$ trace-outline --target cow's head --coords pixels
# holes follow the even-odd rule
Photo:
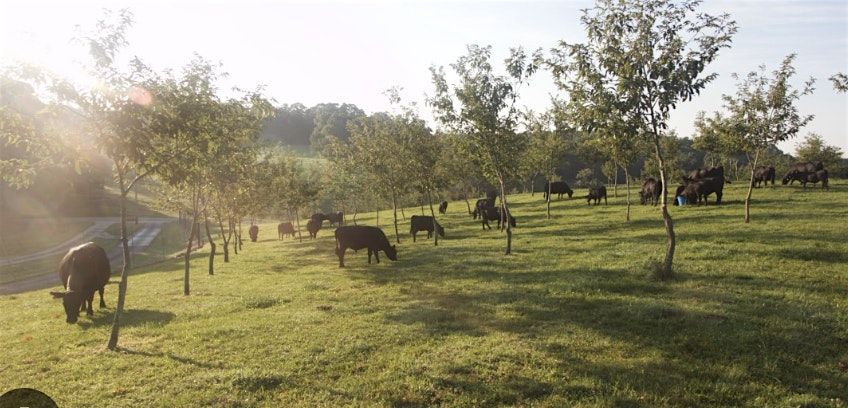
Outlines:
[[[439,224],[437,222],[436,226],[436,230],[440,237],[441,236],[443,239],[445,236],[445,231],[443,227]]]
[[[782,184],[784,185],[787,185],[791,180],[790,174],[786,174],[782,180]]]
[[[397,252],[396,247],[397,246],[393,245],[391,246],[386,248],[385,252],[387,257],[391,260],[393,261],[397,261]]]
[[[66,315],[66,322],[70,324],[76,323],[78,319],[80,311],[81,299],[79,292],[73,291],[68,291],[66,292],[49,292],[55,299],[62,299]]]
[[[569,199],[572,198],[573,192],[573,191],[569,189],[569,190],[566,191],[566,195],[567,194]]]
[[[639,192],[640,200],[640,204],[646,204],[647,199],[647,195],[642,191]]]

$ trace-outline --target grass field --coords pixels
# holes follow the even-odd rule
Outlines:
[[[541,196],[509,196],[519,223],[514,235],[514,256],[503,257],[503,233],[484,230],[466,214],[464,202],[452,202],[442,222],[449,235],[435,248],[427,239],[414,243],[404,234],[398,261],[367,266],[365,251],[347,254],[345,270],[337,267],[331,230],[321,230],[318,241],[277,241],[274,225],[261,225],[259,243],[248,242],[229,265],[218,258],[216,276],[207,276],[204,252],[193,257],[192,296],[182,296],[182,264],[175,259],[131,274],[119,353],[105,351],[118,286],[107,286],[107,309],[67,326],[61,306],[44,291],[0,297],[0,361],[0,392],[17,387],[35,387],[54,397],[61,406],[465,406],[679,406],[844,407],[848,402],[848,331],[848,183],[833,181],[830,193],[782,187],[756,190],[751,225],[742,223],[744,189],[734,182],[721,206],[672,208],[678,234],[675,280],[654,281],[647,263],[662,258],[665,240],[658,208],[635,205],[631,223],[624,223],[623,197],[611,198],[608,206],[589,207],[580,199],[553,202],[554,218],[546,221]],[[379,218],[388,234],[390,213],[384,210]],[[359,223],[374,223],[373,213],[357,219]]]

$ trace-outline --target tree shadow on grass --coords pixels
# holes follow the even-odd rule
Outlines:
[[[619,389],[632,389],[643,395],[652,395],[656,401],[671,401],[676,405],[743,405],[748,402],[749,384],[785,390],[783,397],[795,394],[809,394],[822,398],[838,398],[848,381],[836,368],[846,338],[833,311],[814,304],[803,306],[775,300],[769,294],[780,288],[758,286],[758,291],[745,290],[749,283],[743,279],[740,289],[699,287],[698,293],[674,290],[668,284],[644,282],[644,278],[624,271],[603,269],[521,273],[486,271],[470,260],[464,271],[444,271],[438,276],[416,272],[413,267],[389,276],[367,271],[356,276],[397,285],[408,306],[385,314],[386,323],[419,327],[425,337],[461,336],[480,337],[498,331],[522,336],[561,363],[561,371],[595,379],[593,390],[571,389],[569,384],[541,385],[545,395],[553,393],[580,399],[582,394],[602,395],[611,393],[613,383]],[[571,333],[575,327],[612,340],[633,357],[619,363],[589,358],[588,349],[571,349],[573,345],[551,344],[550,333]],[[451,388],[459,387],[485,400],[492,390],[487,382],[464,376],[460,378],[447,377],[442,383]],[[444,281],[468,279],[501,283],[499,290],[468,292]],[[693,296],[709,298],[706,309],[687,307]],[[529,390],[527,395],[495,401],[510,404],[525,398],[535,398]],[[572,290],[560,290],[562,280],[567,280]],[[732,390],[717,394],[714,387]],[[639,357],[643,354],[655,356],[647,361]],[[622,396],[621,403],[637,403]],[[693,392],[668,392],[687,388]],[[723,283],[734,286],[735,279]]]
[[[129,327],[145,325],[156,325],[160,326],[168,324],[176,315],[173,313],[154,310],[140,309],[125,309],[121,316],[121,327]],[[84,330],[106,326],[112,324],[114,320],[114,313],[96,313],[90,320],[83,317],[81,317],[78,324]]]

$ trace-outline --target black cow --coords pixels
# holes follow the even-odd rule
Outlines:
[[[662,182],[657,180],[653,178],[649,178],[644,181],[640,193],[640,201],[643,205],[649,202],[653,205],[657,204],[659,200],[658,199],[662,191]]]
[[[326,214],[322,213],[316,213],[312,215],[311,215],[310,219],[316,221],[319,225],[323,225],[323,221],[330,219],[329,218]]]
[[[340,211],[339,212],[327,214],[325,215],[325,219],[329,221],[331,225],[340,225],[338,226],[344,225],[344,213]]]
[[[500,230],[503,220],[501,213],[501,208],[499,207],[490,206],[481,210],[480,214],[482,223],[483,229],[491,229],[488,221],[497,221],[497,226]],[[509,219],[510,226],[516,227],[516,219],[507,212]]]
[[[414,242],[416,242],[416,236],[418,231],[427,231],[427,239],[431,238],[434,230],[433,223],[433,217],[427,216],[412,215],[411,219],[410,230]],[[436,222],[436,231],[443,239],[445,236],[445,232],[442,226]]]
[[[688,203],[692,204],[696,203],[700,205],[702,199],[706,206],[708,203],[708,195],[715,193],[716,195],[716,205],[721,204],[721,201],[723,193],[723,187],[725,182],[724,178],[718,177],[708,177],[697,180],[685,180],[685,187],[682,194]]]
[[[258,238],[259,227],[256,225],[251,225],[248,231],[250,238],[252,242],[256,242]]]
[[[496,190],[491,190],[486,192],[486,198],[491,200],[493,201],[499,196],[499,192]]]
[[[472,213],[473,219],[477,219],[482,213],[486,208],[494,206],[494,199],[485,198],[487,199],[480,199],[476,202],[474,211]]]
[[[295,231],[293,226],[291,222],[286,222],[278,224],[278,238],[282,240],[286,235],[290,235],[293,239],[295,236]]]
[[[317,238],[317,234],[320,229],[321,229],[322,223],[322,222],[317,220],[314,218],[310,218],[306,224],[306,228],[309,234],[311,239],[313,239]]]
[[[344,259],[345,251],[349,248],[357,251],[364,248],[368,248],[368,263],[371,264],[371,256],[374,255],[378,264],[380,262],[378,252],[383,251],[390,260],[397,261],[397,254],[396,247],[390,244],[386,236],[382,230],[376,227],[370,226],[342,226],[335,230],[336,247],[335,251],[339,259],[339,267],[344,267]]]
[[[605,186],[600,186],[598,187],[590,187],[588,196],[586,196],[587,200],[587,204],[591,204],[591,200],[595,200],[595,205],[598,205],[602,197],[606,206],[607,202],[607,192]]]
[[[438,210],[440,214],[446,214],[446,211],[448,206],[448,202],[446,201],[442,201],[439,205]]]
[[[546,182],[543,193],[543,197],[546,201],[548,198],[548,193],[550,188],[550,194],[557,194],[558,199],[562,199],[563,194],[567,194],[568,198],[572,198],[573,192],[570,188],[567,183],[560,181],[553,182]]]
[[[688,179],[693,180],[699,180],[705,178],[720,178],[728,184],[731,184],[730,181],[725,178],[723,166],[719,166],[715,167],[710,167],[694,170],[689,174]]]
[[[60,262],[58,271],[60,280],[65,288],[65,292],[49,292],[55,298],[62,298],[66,316],[66,322],[71,324],[76,322],[81,311],[85,310],[88,316],[93,316],[93,300],[95,291],[99,292],[101,308],[107,307],[104,300],[104,287],[108,283],[111,273],[111,266],[107,255],[104,249],[93,242],[89,242],[70,249]]]
[[[773,186],[775,182],[775,168],[772,166],[758,166],[754,169],[754,173],[753,182],[755,187],[759,187],[761,183],[764,185],[768,185],[769,180]]]
[[[789,173],[796,172],[807,172],[809,173],[824,170],[824,166],[822,161],[816,161],[814,162],[799,162],[791,165],[789,169]]]
[[[816,184],[822,182],[822,189],[829,189],[829,178],[827,170],[821,170],[814,172],[802,172],[796,171],[789,174],[781,181],[785,185],[791,182],[799,181],[805,189],[807,184],[808,183]]]

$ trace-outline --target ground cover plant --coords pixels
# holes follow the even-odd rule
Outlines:
[[[190,297],[182,294],[182,259],[135,270],[131,273],[119,352],[105,351],[118,285],[107,285],[107,308],[73,326],[65,324],[62,308],[45,290],[0,297],[0,343],[0,389],[35,387],[54,397],[61,406],[497,406],[845,406],[848,383],[848,273],[848,249],[844,227],[848,210],[848,183],[832,180],[830,191],[792,187],[764,188],[755,195],[751,224],[744,224],[739,216],[747,185],[726,186],[724,205],[672,207],[679,238],[674,280],[660,281],[652,276],[665,250],[658,207],[635,205],[628,224],[621,219],[624,196],[609,198],[609,205],[586,206],[584,189],[577,189],[573,200],[552,201],[550,221],[541,195],[509,195],[511,212],[517,219],[512,256],[502,256],[503,234],[496,230],[486,231],[465,212],[465,205],[454,201],[440,221],[448,233],[437,247],[425,241],[402,240],[398,261],[367,265],[365,252],[347,253],[346,268],[338,268],[331,228],[321,229],[316,240],[277,240],[275,219],[261,224],[258,243],[246,242],[238,257],[218,265],[214,276],[196,272]],[[375,225],[374,212],[358,215],[359,224]],[[206,247],[193,255],[195,267],[204,265]],[[380,223],[388,233],[391,221],[384,213]],[[405,208],[407,218],[420,209]]]

